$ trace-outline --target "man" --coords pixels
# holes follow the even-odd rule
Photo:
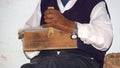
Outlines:
[[[60,50],[59,52],[54,50],[48,51],[47,50],[43,51],[25,52],[25,53],[30,60],[31,58],[31,62],[32,63],[23,65],[21,68],[103,68],[103,64],[104,58],[106,52],[109,48],[112,42],[113,35],[112,32],[112,25],[110,19],[110,17],[105,0],[63,0],[40,0],[40,1],[33,15],[28,21],[25,25],[25,28],[35,27],[39,27],[41,26],[45,28],[48,27],[53,27],[57,29],[63,30],[63,31],[71,33],[71,35],[74,34],[78,36],[77,40],[78,48],[74,49],[64,50]],[[51,6],[55,8],[53,9],[47,9],[48,7],[52,7]]]

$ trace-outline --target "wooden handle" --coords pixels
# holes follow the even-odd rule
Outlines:
[[[48,27],[48,38],[50,38],[54,36],[54,28],[52,27]],[[54,7],[48,7],[48,9],[54,9]]]

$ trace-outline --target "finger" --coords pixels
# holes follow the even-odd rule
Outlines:
[[[45,22],[50,22],[54,21],[55,22],[59,20],[58,18],[60,18],[58,16],[50,14],[49,14],[45,16],[44,15]]]
[[[55,15],[53,14],[46,14],[45,16],[46,20],[47,18],[50,19],[54,18]]]
[[[53,10],[55,9],[47,9],[44,13],[44,15],[48,14],[53,13]]]
[[[45,19],[44,21],[48,24],[52,24],[53,20],[51,19]]]
[[[48,14],[49,12],[49,10],[46,10],[44,13],[44,15]]]
[[[48,27],[52,27],[51,24],[45,24],[41,26],[45,28]]]

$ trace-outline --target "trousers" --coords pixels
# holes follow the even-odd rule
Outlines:
[[[86,56],[85,56],[81,54],[68,53],[64,51],[62,51],[59,55],[55,52],[57,51],[49,52],[50,51],[46,52],[48,51],[44,52],[43,54],[40,54],[31,60],[31,62],[23,65],[22,64],[21,68],[100,68],[100,64],[94,60],[94,58]]]

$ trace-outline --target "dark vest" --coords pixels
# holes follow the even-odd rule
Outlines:
[[[77,0],[77,1],[74,6],[70,9],[64,12],[63,15],[70,20],[79,22],[80,23],[89,23],[90,19],[90,15],[92,10],[95,6],[97,4],[102,1],[105,1],[103,0]],[[80,53],[91,55],[89,56],[94,57],[95,60],[102,63],[103,62],[106,51],[102,51],[98,50],[92,46],[90,45],[84,44],[79,38],[78,40],[78,48],[77,49],[65,50],[68,52],[82,54]],[[60,11],[58,7],[57,2],[56,0],[40,0],[42,1],[41,4],[41,9],[43,16],[42,14],[41,24],[44,24],[44,20],[43,15],[44,17],[44,12],[47,8],[49,6],[54,6],[55,9],[59,11]]]

